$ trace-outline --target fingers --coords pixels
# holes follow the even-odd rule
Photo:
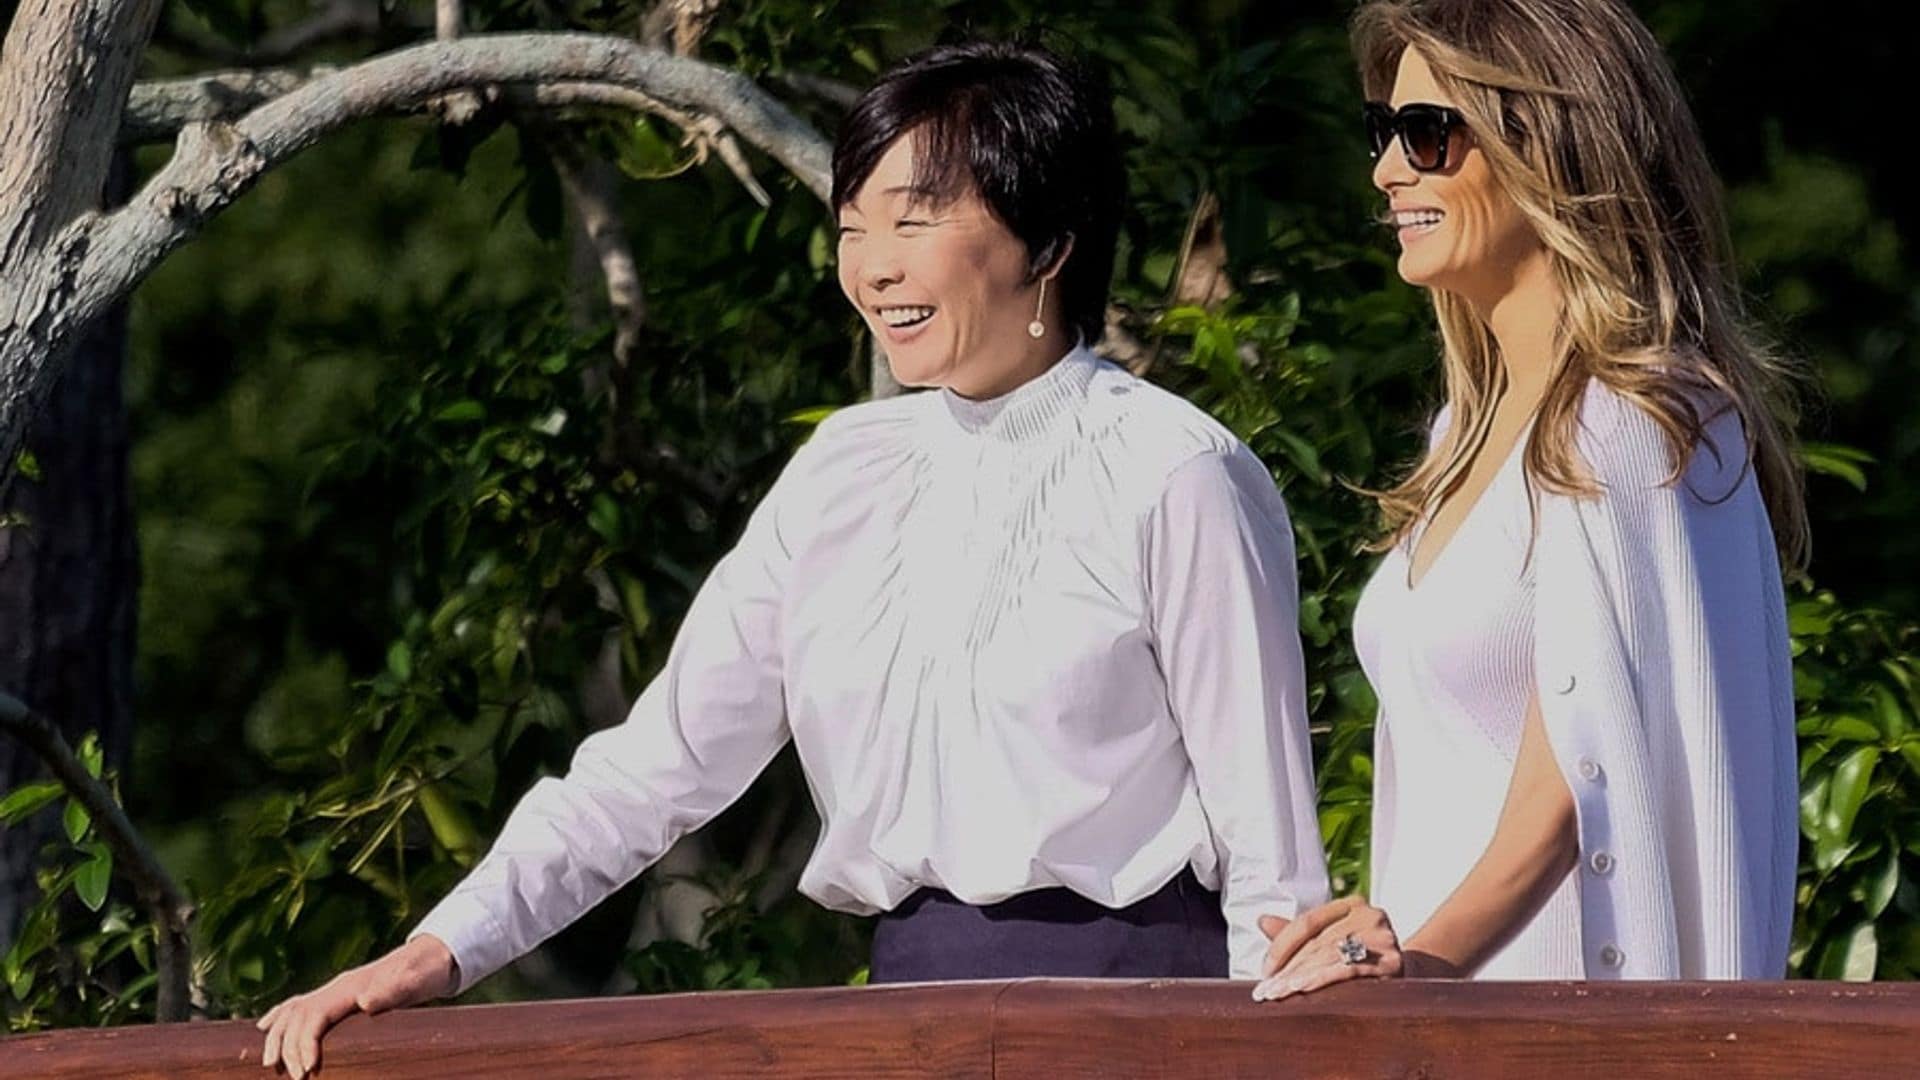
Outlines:
[[[357,1009],[356,979],[349,973],[308,994],[296,996],[275,1006],[256,1025],[266,1031],[262,1054],[262,1066],[268,1069],[280,1064],[292,1080],[301,1080],[319,1067],[322,1039],[327,1030]]]
[[[299,1080],[317,1070],[320,1064],[321,1038],[330,1023],[324,1013],[311,1013],[295,1036],[294,1044],[296,1068],[289,1070],[293,1080]]]
[[[1292,970],[1345,960],[1341,955],[1341,941],[1350,936],[1365,945],[1370,956],[1400,955],[1400,944],[1397,934],[1383,911],[1361,903],[1340,922],[1327,928],[1315,939],[1296,954],[1292,961],[1281,968],[1279,974],[1285,974]]]
[[[286,1009],[289,1002],[282,1002],[261,1019],[261,1023],[267,1025],[261,1061],[263,1068],[273,1068],[282,1061],[282,1045],[286,1028]]]
[[[1384,960],[1358,964],[1348,964],[1338,961],[1274,976],[1256,986],[1253,995],[1255,1001],[1276,1001],[1298,994],[1308,993],[1342,982],[1361,977],[1386,978],[1393,976]]]
[[[1255,1001],[1277,1000],[1299,993],[1304,993],[1356,977],[1396,978],[1406,974],[1405,958],[1396,935],[1382,913],[1370,908],[1352,913],[1349,918],[1328,928],[1316,939],[1298,951],[1285,968],[1264,978],[1255,988],[1252,995]],[[1359,963],[1348,963],[1336,943],[1349,936],[1366,946],[1369,958]]]
[[[1262,969],[1262,978],[1269,978],[1282,969],[1298,950],[1348,914],[1360,901],[1352,896],[1327,903],[1293,920],[1273,936]]]
[[[1289,920],[1273,915],[1260,915],[1257,921],[1258,929],[1270,940],[1275,937],[1289,925]]]

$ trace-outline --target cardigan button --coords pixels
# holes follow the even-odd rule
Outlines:
[[[1583,779],[1590,782],[1596,782],[1602,777],[1602,769],[1598,762],[1589,757],[1583,756],[1577,760],[1576,767],[1578,775]]]
[[[1624,963],[1625,957],[1623,952],[1614,945],[1608,944],[1601,947],[1598,954],[1598,958],[1603,965],[1609,968],[1619,969]]]
[[[1615,858],[1605,850],[1594,852],[1589,859],[1589,867],[1595,875],[1605,876],[1611,872],[1615,864]]]
[[[1565,695],[1571,693],[1574,689],[1576,685],[1576,676],[1570,673],[1566,675],[1562,681],[1555,687],[1556,694]]]

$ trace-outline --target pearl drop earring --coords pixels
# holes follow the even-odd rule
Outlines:
[[[1045,336],[1046,328],[1041,318],[1044,312],[1045,298],[1047,279],[1043,277],[1040,282],[1039,296],[1034,319],[1027,328],[1030,336],[1036,340]]]

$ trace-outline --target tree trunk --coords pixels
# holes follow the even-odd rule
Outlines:
[[[122,303],[83,338],[28,443],[39,465],[38,480],[20,476],[0,502],[0,518],[14,523],[0,526],[0,686],[58,724],[68,741],[76,744],[89,731],[99,732],[109,765],[124,768],[131,742],[134,641],[138,563],[128,481],[128,428],[122,383],[127,344],[127,308]],[[0,830],[0,946],[9,941],[21,915],[37,895],[32,873],[36,853],[57,834],[58,815],[43,812],[25,827]],[[0,738],[0,792],[46,774],[37,757],[17,740]],[[113,184],[124,194],[125,154]]]

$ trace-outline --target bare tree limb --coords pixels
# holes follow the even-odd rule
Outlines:
[[[535,135],[548,150],[581,229],[599,267],[615,329],[613,353],[616,369],[629,369],[637,355],[647,312],[640,274],[617,202],[617,173],[604,162],[587,153],[576,138],[535,128]],[[617,374],[612,380],[616,389],[623,384]],[[624,402],[625,394],[616,394],[616,401]]]
[[[307,69],[277,68],[247,69],[209,73],[185,78],[149,81],[136,84],[130,94],[119,133],[121,144],[147,143],[175,137],[189,123],[234,119],[317,78],[338,72],[337,66],[319,66]]]
[[[754,200],[763,207],[771,204],[770,196],[755,178],[734,136],[717,117],[673,107],[645,93],[620,86],[586,83],[555,83],[546,85],[507,88],[503,93],[506,102],[524,107],[561,108],[571,105],[598,105],[660,116],[688,134],[702,161],[710,146]]]
[[[173,158],[125,208],[92,225],[80,277],[123,292],[271,168],[353,119],[414,108],[449,91],[495,84],[539,87],[550,102],[566,95],[553,84],[601,84],[637,92],[671,107],[710,114],[787,167],[823,200],[829,187],[826,139],[742,75],[697,61],[669,56],[622,39],[599,35],[528,34],[472,37],[406,49],[321,76],[257,108],[232,124],[196,124],[185,129]]]
[[[803,72],[787,71],[774,76],[775,81],[805,96],[826,102],[843,110],[850,110],[858,99],[861,92],[857,87],[839,80]]]
[[[193,907],[142,839],[109,789],[87,771],[54,724],[9,694],[0,691],[0,728],[34,750],[72,797],[86,809],[100,835],[114,855],[116,867],[132,882],[135,892],[152,917],[158,936],[157,966],[159,975],[157,1017],[162,1022],[188,1020],[191,1008],[189,985],[191,958],[188,935]]]
[[[460,0],[435,0],[435,37],[439,40],[446,41],[458,38],[461,34],[463,27],[463,9]]]

